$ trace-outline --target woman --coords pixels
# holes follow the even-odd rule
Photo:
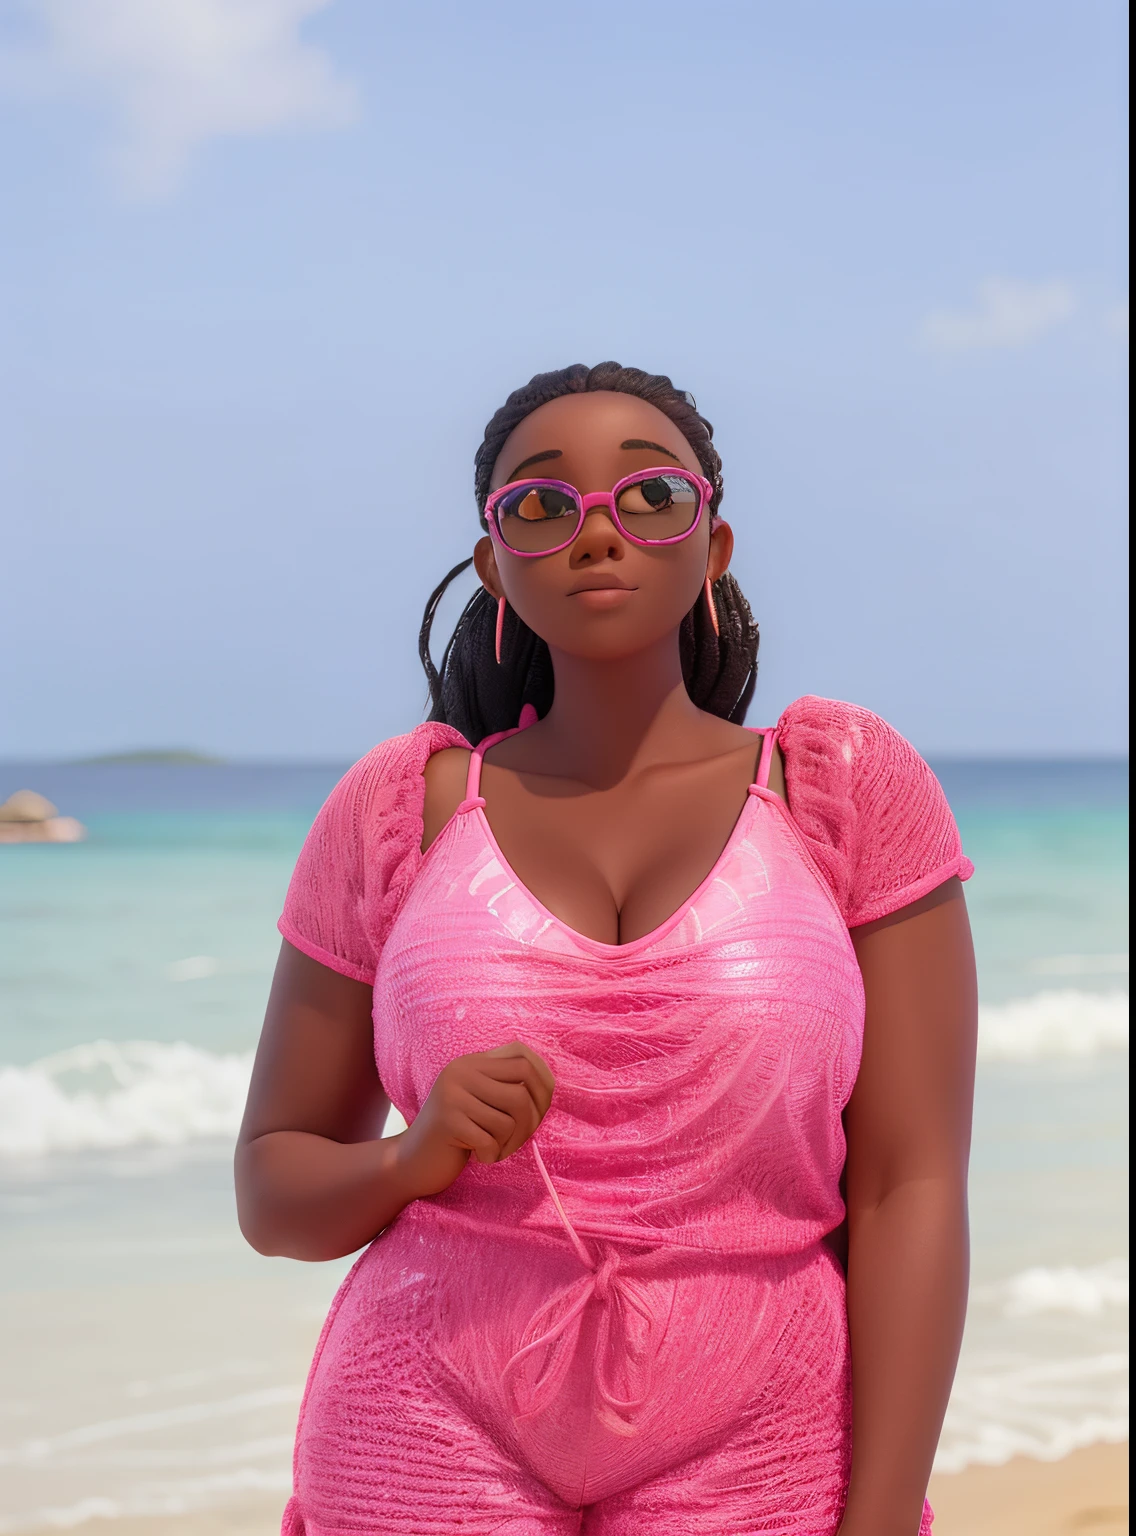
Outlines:
[[[296,1536],[587,1533],[591,1536],[914,1536],[931,1528],[923,1498],[961,1336],[967,1281],[966,1181],[976,1010],[973,959],[961,883],[971,872],[937,780],[909,745],[877,717],[850,705],[804,697],[763,733],[741,728],[756,674],[757,628],[728,569],[733,543],[710,426],[669,379],[610,364],[540,374],[493,416],[475,464],[484,535],[472,557],[482,586],[463,614],[438,674],[429,661],[430,599],[421,647],[433,694],[432,722],[373,750],[333,790],[302,850],[281,923],[283,940],[236,1161],[241,1228],[259,1252],[322,1261],[368,1246],[338,1294],[317,1350],[301,1415],[286,1531]],[[389,1095],[410,1127],[381,1138]]]

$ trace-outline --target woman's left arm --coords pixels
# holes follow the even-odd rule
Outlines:
[[[847,1137],[848,1291],[853,1397],[851,1480],[840,1536],[917,1536],[929,1474],[955,1369],[965,1314],[969,1265],[967,1185],[977,1028],[977,992],[971,936],[961,882],[956,878],[899,912],[851,931],[867,992],[863,1061],[844,1117]]]

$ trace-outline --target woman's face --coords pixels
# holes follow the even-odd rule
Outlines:
[[[728,567],[733,541],[729,525],[719,522],[711,535],[706,511],[692,536],[676,544],[647,548],[629,542],[603,507],[590,510],[575,540],[567,549],[537,559],[513,555],[487,536],[475,548],[475,567],[484,585],[494,598],[504,595],[516,614],[554,650],[594,660],[623,658],[646,648],[674,632],[697,600],[708,575],[716,580]],[[581,494],[608,490],[635,471],[674,463],[701,475],[697,456],[678,428],[660,410],[636,397],[616,392],[599,391],[561,397],[531,412],[510,434],[494,466],[491,490],[522,478],[546,476],[572,484]]]

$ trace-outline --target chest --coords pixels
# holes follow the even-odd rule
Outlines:
[[[744,753],[722,764],[697,764],[646,773],[611,790],[588,790],[554,780],[532,781],[485,765],[480,784],[488,821],[504,860],[523,885],[567,926],[604,944],[619,945],[634,942],[659,927],[700,885],[724,851],[745,804],[755,764]]]

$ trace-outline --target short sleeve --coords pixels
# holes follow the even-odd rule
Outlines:
[[[778,724],[790,810],[850,929],[884,917],[921,898],[952,877],[968,880],[974,868],[963,852],[959,832],[941,786],[928,764],[896,730],[870,711],[839,701],[805,697],[789,707]]]
[[[431,753],[446,747],[468,745],[460,734],[448,727],[430,723],[405,736],[385,741],[352,767],[331,792],[312,825],[295,866],[278,927],[285,940],[311,958],[345,976],[373,986],[383,939],[419,866],[424,792],[423,767]]]

